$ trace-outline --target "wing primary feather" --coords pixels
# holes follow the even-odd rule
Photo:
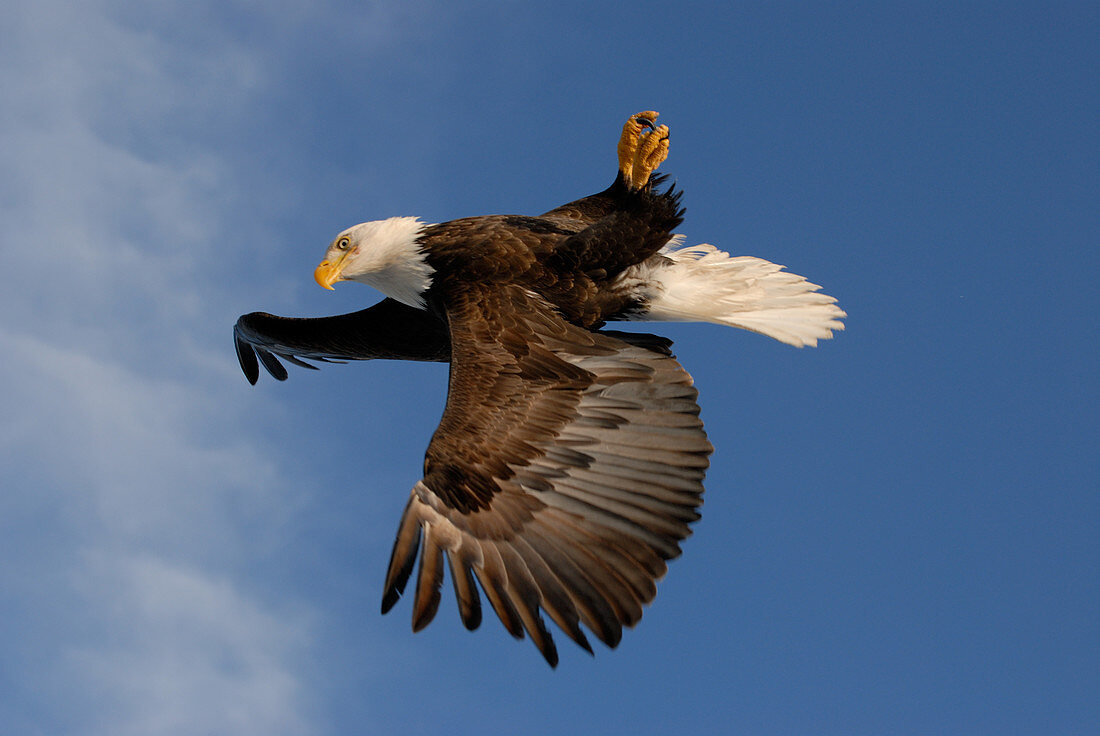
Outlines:
[[[562,553],[571,558],[574,564],[589,581],[593,587],[601,592],[602,596],[613,609],[616,623],[632,626],[641,618],[643,601],[637,597],[628,583],[624,581],[608,561],[600,558],[579,539],[572,544],[559,545]],[[621,625],[617,629],[621,638]]]
[[[599,550],[600,558],[606,561],[608,565],[612,567],[622,581],[627,584],[637,600],[643,605],[650,603],[656,597],[656,584],[648,572],[647,568],[636,560],[626,551],[616,545],[606,542],[602,542],[593,550]]]
[[[251,385],[256,385],[259,375],[259,369],[255,353],[251,345],[245,341],[239,336],[236,326],[234,330],[236,352],[240,366],[246,378]]]
[[[519,616],[524,628],[534,643],[551,667],[556,667],[558,663],[558,653],[552,638],[539,612],[540,597],[538,587],[525,563],[518,553],[508,543],[500,543],[495,546],[508,574],[508,586],[509,596]]]
[[[284,381],[288,378],[288,374],[285,368],[273,354],[266,350],[257,347],[256,352],[261,362],[270,374],[277,380]]]
[[[521,640],[524,636],[522,623],[517,612],[506,594],[507,579],[503,564],[494,544],[484,542],[480,544],[483,557],[483,566],[473,570],[494,610],[506,629],[514,637]]]
[[[656,594],[656,586],[646,573],[645,569],[628,555],[612,544],[595,540],[592,547],[583,547],[584,552],[597,560],[615,576],[615,580],[624,586],[620,596],[614,599],[623,603],[623,612],[620,619],[629,626],[635,625],[642,615],[642,607],[652,601]]]
[[[448,561],[461,619],[464,625],[468,630],[472,631],[478,628],[482,620],[482,615],[479,594],[470,567],[461,557],[461,553],[456,550],[451,550],[446,555]]]
[[[422,533],[420,519],[414,511],[414,504],[418,502],[414,494],[405,508],[395,541],[384,585],[384,591],[381,611],[384,615],[395,605],[403,592],[415,563]]]
[[[579,617],[575,605],[559,579],[546,563],[522,537],[511,539],[511,545],[524,560],[539,589],[542,607],[556,624],[576,643],[587,651],[590,655],[595,653],[579,625]]]
[[[421,555],[413,608],[412,627],[414,632],[418,632],[430,623],[438,609],[441,597],[440,591],[443,577],[443,550],[429,524],[423,534],[423,549]]]
[[[573,560],[551,541],[552,531],[544,534],[539,525],[532,524],[528,529],[525,538],[532,547],[562,578],[582,620],[589,629],[607,646],[614,648],[621,639],[621,627],[610,604]]]

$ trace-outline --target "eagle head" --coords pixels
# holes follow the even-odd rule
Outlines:
[[[372,286],[392,298],[413,307],[423,307],[425,303],[423,294],[431,286],[434,269],[427,263],[424,248],[418,236],[426,225],[415,217],[394,217],[388,219],[361,223],[340,232],[327,249],[324,259],[315,270],[315,279],[320,286],[330,290],[336,281],[357,281]]]

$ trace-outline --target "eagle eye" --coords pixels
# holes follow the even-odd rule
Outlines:
[[[350,245],[350,241],[348,237],[341,237],[337,242],[337,248],[341,250],[347,250]]]

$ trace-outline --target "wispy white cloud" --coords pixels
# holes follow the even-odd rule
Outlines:
[[[17,2],[0,11],[0,76],[7,99],[0,117],[1,181],[0,381],[7,393],[0,425],[0,535],[5,565],[0,575],[5,695],[0,695],[0,717],[36,730],[110,734],[307,733],[319,731],[302,671],[308,665],[314,622],[308,605],[253,580],[246,572],[265,553],[264,534],[273,534],[303,501],[286,478],[292,475],[247,430],[240,393],[227,390],[229,303],[219,242],[242,224],[234,219],[235,190],[260,199],[255,183],[240,180],[231,157],[203,127],[230,129],[266,83],[264,44],[249,45],[213,31],[183,2],[141,18],[119,3]],[[246,241],[235,251],[238,264],[256,252]]]
[[[263,591],[243,574],[267,550],[262,534],[281,527],[298,503],[280,477],[278,466],[247,439],[232,439],[209,418],[233,418],[207,391],[211,383],[186,384],[147,378],[138,371],[28,337],[0,330],[0,347],[6,354],[0,380],[12,389],[18,411],[5,423],[2,453],[5,481],[3,537],[13,547],[2,576],[4,589],[19,602],[0,639],[33,638],[33,657],[14,661],[28,685],[51,683],[47,691],[37,690],[31,699],[58,698],[45,704],[75,732],[163,734],[207,732],[258,733],[308,733],[308,694],[298,673],[308,653],[312,627],[307,605]]]
[[[277,612],[242,593],[237,582],[230,577],[144,555],[91,554],[81,560],[79,587],[116,625],[109,642],[97,641],[72,648],[65,659],[69,670],[94,696],[102,696],[110,706],[88,714],[92,732],[115,734],[231,733],[236,734],[304,734],[317,731],[306,715],[302,681],[287,666],[309,642],[295,616]]]
[[[98,359],[78,349],[62,347],[40,338],[0,330],[6,360],[0,376],[13,391],[19,410],[5,422],[5,449],[25,478],[37,480],[36,502],[51,504],[59,517],[70,513],[69,523],[94,523],[115,540],[185,546],[197,540],[175,538],[181,528],[202,530],[207,537],[198,549],[215,558],[237,543],[231,528],[240,521],[227,511],[246,508],[282,518],[290,499],[280,479],[277,464],[245,437],[238,436],[232,428],[241,426],[228,395],[215,382],[183,382],[146,376],[140,369]]]

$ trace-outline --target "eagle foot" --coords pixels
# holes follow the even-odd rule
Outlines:
[[[654,111],[644,111],[631,116],[624,124],[618,147],[619,168],[628,187],[633,190],[640,189],[647,185],[652,172],[667,158],[669,130],[665,125],[657,126],[655,121],[659,114]]]

